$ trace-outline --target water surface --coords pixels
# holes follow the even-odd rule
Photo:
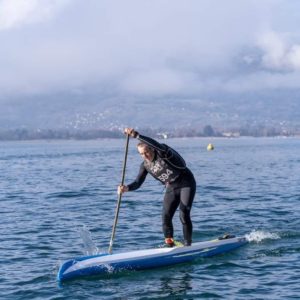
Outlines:
[[[56,281],[56,275],[61,261],[95,251],[104,252],[108,249],[117,198],[116,187],[121,179],[125,140],[67,141],[0,142],[0,174],[1,256],[0,299],[224,299],[298,299],[300,292],[299,280],[300,194],[300,140],[295,138],[241,138],[237,139],[172,139],[164,141],[182,153],[197,180],[197,192],[192,211],[194,230],[194,240],[200,241],[214,238],[226,232],[238,235],[246,235],[250,242],[247,246],[225,255],[199,260],[197,262],[153,270],[127,273],[99,278],[79,280],[60,285]],[[149,176],[141,189],[123,196],[114,246],[114,252],[155,247],[162,243],[161,222],[161,204],[163,196],[163,186]],[[141,161],[135,149],[136,140],[130,142],[126,176],[126,183],[134,179]],[[175,233],[178,240],[182,238],[181,227],[177,213],[174,218]],[[216,150],[206,151],[206,145],[213,142]]]

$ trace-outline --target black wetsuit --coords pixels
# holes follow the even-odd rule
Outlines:
[[[145,161],[141,163],[138,175],[134,182],[128,185],[129,192],[138,189],[144,181],[148,173],[149,173],[156,179],[166,186],[166,190],[164,198],[162,217],[163,225],[163,230],[165,238],[173,238],[173,228],[172,219],[178,206],[180,210],[180,218],[183,228],[184,241],[185,245],[190,245],[192,241],[192,222],[190,217],[190,213],[196,190],[196,183],[192,172],[187,168],[184,160],[175,150],[165,144],[161,144],[150,138],[139,134],[138,139],[149,146],[154,149],[154,158],[152,162]]]

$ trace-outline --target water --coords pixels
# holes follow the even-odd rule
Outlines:
[[[117,198],[116,187],[121,179],[125,140],[6,142],[0,143],[0,208],[1,222],[0,235],[1,239],[0,248],[1,254],[0,299],[187,299],[298,299],[300,295],[300,244],[299,240],[300,234],[300,140],[295,138],[282,139],[272,138],[266,139],[243,138],[239,139],[171,139],[166,141],[182,153],[197,178],[198,188],[192,212],[194,227],[194,240],[200,241],[214,238],[226,232],[238,235],[246,235],[250,243],[244,247],[228,254],[200,260],[196,262],[153,270],[127,273],[99,278],[79,280],[59,285],[55,281],[60,262],[73,257],[91,253],[107,251],[111,233]],[[162,243],[161,222],[160,213],[164,187],[149,177],[139,191],[128,193],[123,196],[116,236],[113,248],[114,252],[155,247]],[[133,139],[130,143],[126,175],[127,182],[135,177],[140,162]],[[174,218],[175,233],[178,240],[182,237],[178,214]],[[213,143],[216,150],[207,152],[206,147],[208,143]]]

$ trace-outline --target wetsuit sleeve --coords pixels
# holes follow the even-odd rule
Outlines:
[[[127,186],[129,191],[133,191],[137,189],[142,185],[145,180],[146,177],[148,173],[145,167],[143,162],[140,166],[139,172],[135,180]]]

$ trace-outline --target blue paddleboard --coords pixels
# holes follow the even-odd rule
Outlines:
[[[57,280],[61,282],[67,280],[79,278],[88,276],[109,274],[119,272],[123,270],[142,270],[155,268],[189,262],[197,258],[204,257],[208,257],[228,252],[238,248],[246,244],[247,242],[246,238],[230,236],[228,237],[209,241],[192,243],[194,244],[186,247],[182,246],[170,248],[158,248],[134,251],[112,254],[100,254],[92,256],[85,256],[69,260],[63,263],[60,267],[57,276]]]

